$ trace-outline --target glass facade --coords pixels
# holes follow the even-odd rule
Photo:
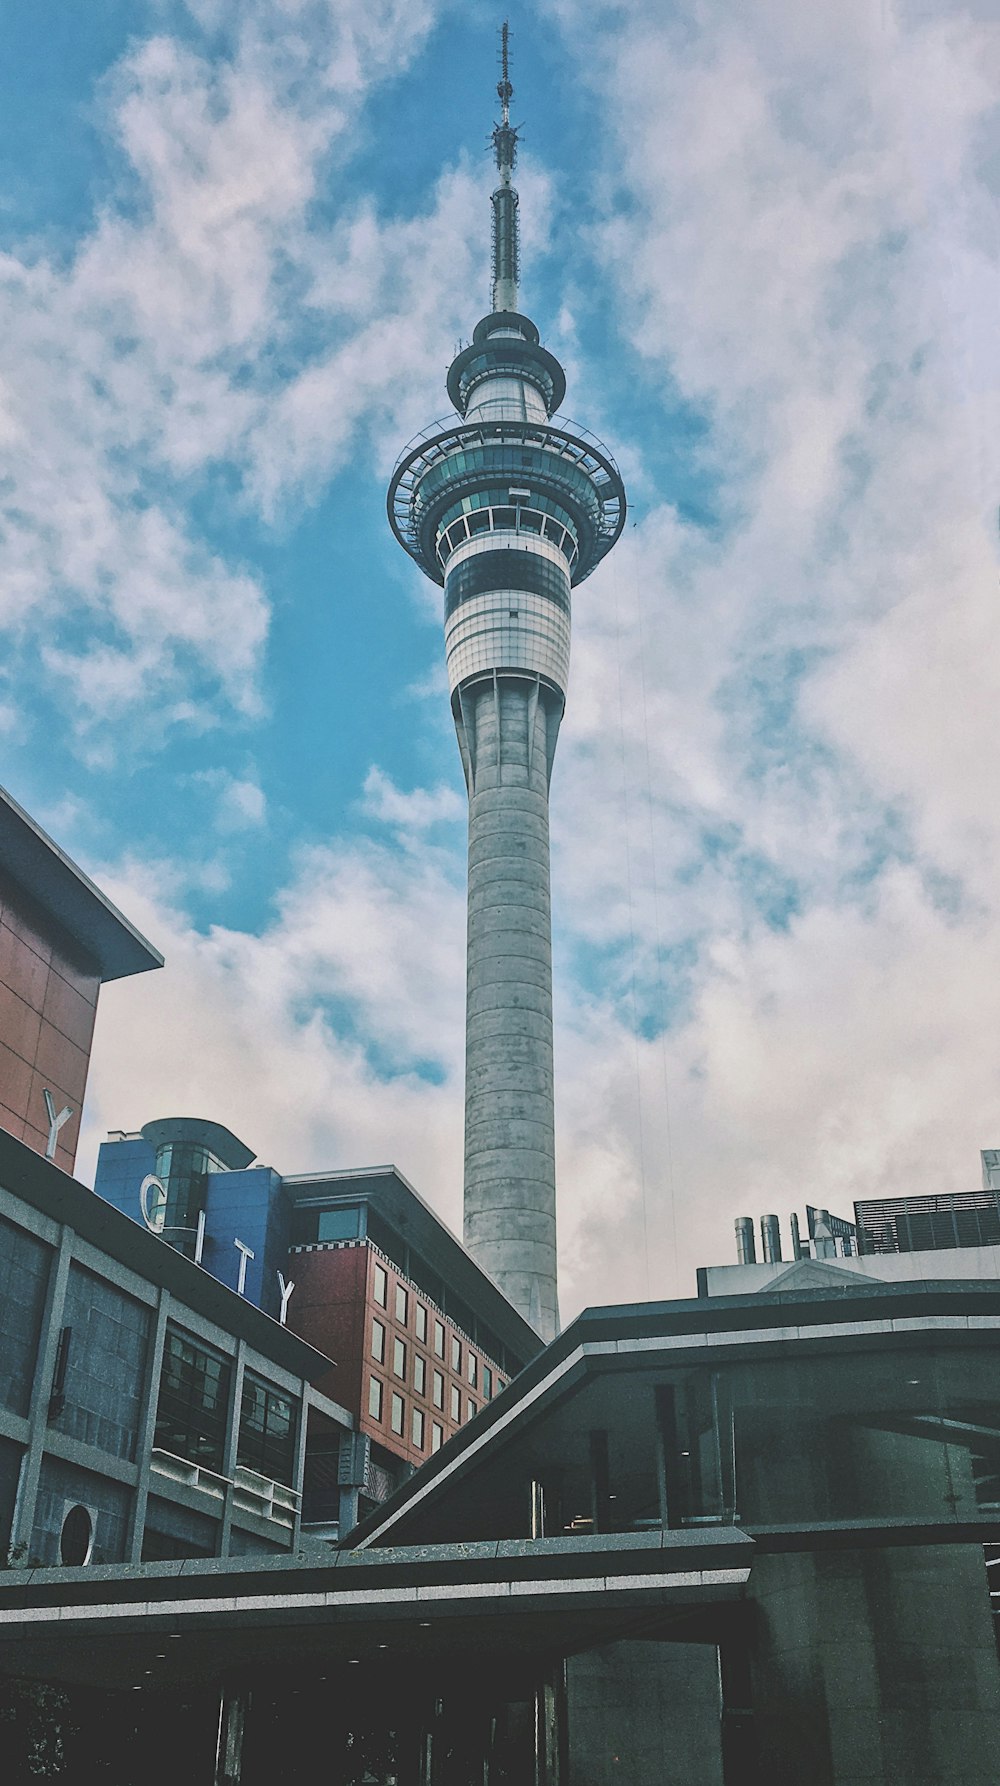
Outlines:
[[[1000,1391],[987,1350],[938,1343],[891,1351],[761,1358],[671,1370],[633,1400],[607,1432],[593,1430],[566,1461],[550,1499],[550,1531],[577,1531],[591,1526],[594,1505],[601,1530],[639,1530],[660,1525],[663,1491],[669,1527],[738,1523],[748,1529],[923,1521],[935,1524],[993,1520],[1000,1516]]]
[[[296,1432],[293,1402],[288,1395],[247,1372],[244,1377],[238,1444],[238,1463],[272,1480],[289,1485],[294,1481]]]
[[[199,1215],[205,1210],[209,1172],[226,1170],[225,1164],[204,1145],[189,1141],[175,1141],[158,1146],[156,1153],[156,1175],[167,1190],[163,1234],[176,1248],[190,1257],[194,1256]]]
[[[227,1360],[175,1329],[168,1329],[164,1349],[154,1441],[156,1447],[219,1473],[223,1468],[231,1370]]]

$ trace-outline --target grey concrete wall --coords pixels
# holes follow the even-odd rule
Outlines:
[[[973,1786],[994,1786],[1000,1775],[1000,1666],[991,1621],[983,1553],[980,1546],[943,1545],[893,1549],[764,1556],[753,1563],[748,1591],[755,1608],[751,1659],[755,1721],[763,1778],[779,1786]]]
[[[571,1656],[566,1666],[568,1786],[714,1786],[724,1786],[722,1750],[722,1709],[718,1655],[714,1645],[629,1640]]]
[[[470,796],[464,1238],[472,1254],[547,1341],[557,1332],[555,1186],[548,796],[549,776],[562,702],[527,679],[502,677],[463,689],[460,732]]]

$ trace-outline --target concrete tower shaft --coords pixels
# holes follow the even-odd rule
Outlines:
[[[565,373],[518,305],[517,196],[511,184],[517,137],[509,122],[510,87],[505,36],[500,94],[504,115],[493,136],[501,182],[493,196],[493,307],[450,367],[446,387],[460,421],[436,424],[404,451],[391,480],[388,511],[396,536],[430,578],[444,586],[445,647],[451,700],[470,804],[465,1155],[465,1240],[475,1257],[546,1340],[557,1332],[555,1182],[548,798],[553,759],[568,688],[572,591],[610,549],[624,525],[626,496],[611,456],[585,430],[552,422],[565,392]]]

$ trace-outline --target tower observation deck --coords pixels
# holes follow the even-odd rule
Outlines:
[[[549,784],[568,683],[572,589],[587,577],[616,541],[625,522],[625,492],[611,455],[585,429],[552,421],[565,393],[565,373],[519,305],[518,196],[512,183],[518,136],[508,117],[511,97],[505,24],[498,94],[503,114],[492,136],[499,180],[493,195],[493,307],[449,368],[446,390],[460,420],[436,423],[405,449],[392,475],[387,504],[394,534],[430,579],[444,587],[445,648],[452,708],[469,796],[469,844],[464,1236],[470,1251],[547,1341],[557,1330],[549,825]]]

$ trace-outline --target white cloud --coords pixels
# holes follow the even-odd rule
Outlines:
[[[376,766],[371,766],[364,783],[364,810],[375,819],[392,826],[407,834],[422,833],[440,822],[452,822],[464,816],[465,807],[462,798],[453,787],[441,784],[432,790],[418,788],[407,793],[398,788],[386,774]]]
[[[259,717],[270,602],[259,575],[205,538],[190,499],[196,488],[231,517],[249,509],[269,518],[316,496],[366,432],[399,443],[438,402],[440,331],[457,321],[473,257],[441,251],[445,240],[460,240],[478,188],[464,172],[445,174],[425,217],[397,223],[345,193],[339,214],[315,229],[311,205],[349,153],[348,127],[379,79],[403,66],[430,26],[431,7],[315,5],[209,8],[230,46],[211,57],[167,34],[138,43],[111,72],[103,86],[106,124],[120,151],[120,178],[90,229],[58,259],[29,249],[0,256],[0,520],[0,624],[15,662],[31,666],[30,687],[53,694],[90,755],[109,750],[93,729],[154,746],[172,728]]]
[[[216,828],[224,835],[257,829],[265,822],[267,807],[266,797],[258,782],[251,777],[238,777],[223,769],[206,769],[194,773],[191,778],[193,785],[208,787],[216,796]]]
[[[699,529],[658,498],[576,600],[573,678],[553,787],[558,1119],[564,1307],[643,1294],[650,1289],[690,1292],[695,1264],[732,1257],[732,1216],[821,1202],[848,1213],[853,1196],[974,1185],[977,1147],[997,1142],[991,997],[1000,953],[995,716],[999,699],[992,505],[997,487],[997,235],[989,189],[998,29],[986,16],[862,4],[804,10],[782,0],[706,4],[677,27],[637,0],[629,8],[561,7],[567,43],[600,84],[593,102],[607,148],[608,214],[588,239],[626,337],[668,419],[677,391],[707,419],[698,468],[718,501],[718,525]],[[171,956],[164,975],[106,991],[94,1071],[95,1121],[132,1124],[194,1098],[289,1170],[392,1157],[455,1222],[460,1168],[463,905],[458,854],[428,849],[426,828],[455,804],[434,791],[402,792],[376,770],[366,784],[367,813],[394,827],[394,846],[342,843],[304,859],[265,935],[196,934],[169,908],[145,920]],[[398,300],[428,318],[419,232],[357,207],[352,214],[341,264],[312,253],[306,282],[345,325],[278,396],[276,435],[237,393],[222,423],[242,442],[255,499],[274,508],[337,467],[364,410],[387,451],[434,413],[428,354],[389,335]],[[462,171],[444,177],[427,230],[435,264],[459,242],[473,187]],[[586,418],[587,363],[580,359],[573,407]],[[223,298],[212,313],[231,329],[245,313]]]

